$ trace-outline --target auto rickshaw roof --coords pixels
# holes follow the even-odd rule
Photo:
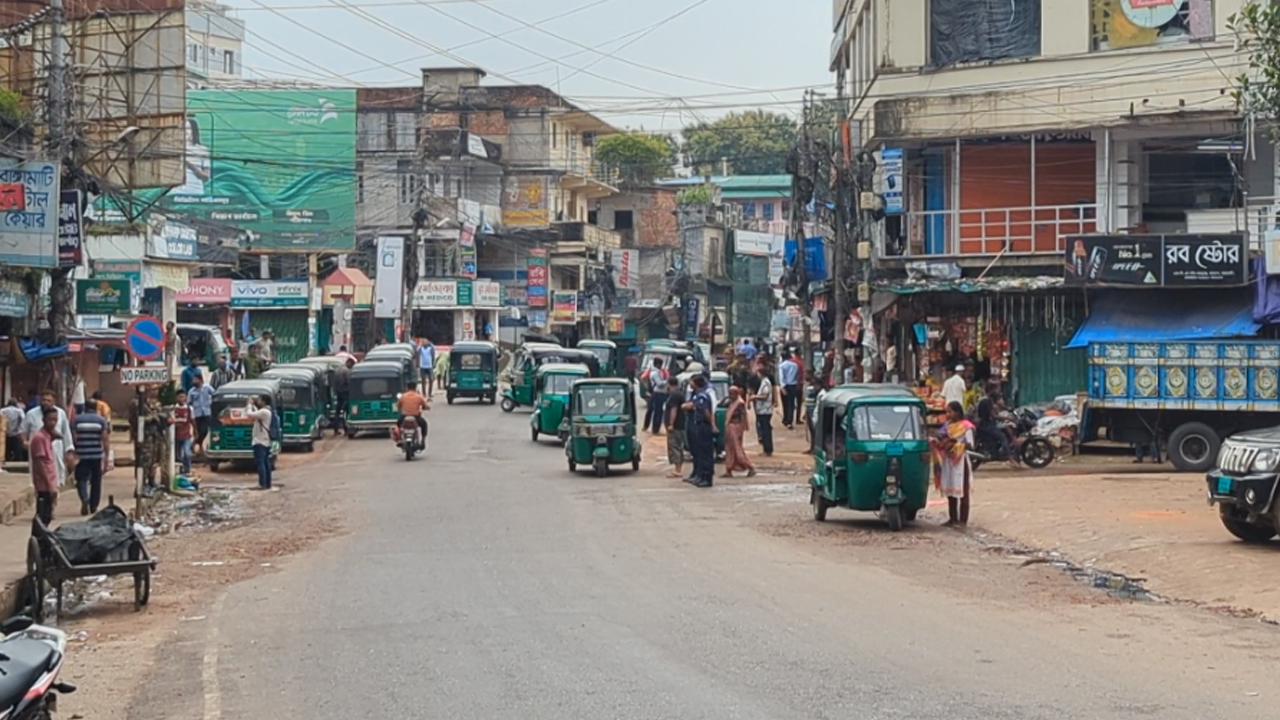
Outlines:
[[[549,374],[575,375],[590,376],[590,368],[580,364],[572,363],[550,363],[538,367],[535,372],[536,375],[541,376]]]
[[[450,353],[489,353],[496,354],[498,350],[497,346],[493,343],[478,341],[469,341],[455,344],[451,347]]]
[[[415,357],[417,354],[417,350],[405,345],[387,345],[373,348],[364,355],[365,359],[370,360],[386,357]]]
[[[852,384],[835,387],[823,396],[821,405],[843,406],[855,402],[861,402],[877,404],[901,404],[905,403],[923,406],[924,402],[910,389],[902,386],[890,384]]]
[[[617,386],[623,388],[630,388],[632,384],[630,380],[625,378],[584,378],[573,383],[573,388],[580,386],[596,385],[603,386]]]
[[[594,339],[596,340],[583,340],[578,343],[577,347],[578,349],[591,348],[604,348],[617,349],[617,345],[614,341]]]
[[[329,355],[320,355],[301,358],[290,365],[327,366],[337,367],[346,363],[346,359],[340,357]]]
[[[722,371],[714,371],[710,372],[710,382],[731,382],[731,378],[728,372]]]
[[[280,384],[278,379],[259,377],[261,378],[236,380],[225,384],[216,389],[214,393],[214,399],[231,395],[273,395],[279,392]]]
[[[314,383],[325,373],[322,368],[311,366],[285,365],[273,367],[262,374],[263,377],[305,381],[309,383]]]
[[[392,343],[376,346],[369,351],[370,352],[376,351],[380,349],[392,349],[407,350],[416,352],[418,348],[414,343],[401,342],[399,343]]]
[[[394,375],[399,376],[404,373],[404,368],[402,364],[396,361],[386,360],[368,360],[357,364],[353,367],[351,373],[352,377],[369,376],[374,377],[388,375]]]

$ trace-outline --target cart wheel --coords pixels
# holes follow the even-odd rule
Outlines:
[[[608,474],[608,460],[601,458],[594,461],[594,469],[597,477],[602,478],[606,477]]]
[[[501,402],[501,408],[503,412],[507,413],[511,413],[515,408],[514,401],[510,398],[504,397]]]
[[[904,524],[904,520],[902,507],[897,504],[892,506],[887,506],[884,510],[884,516],[891,531],[895,532],[902,531]]]
[[[638,472],[640,469],[641,460],[639,456],[635,456],[632,460],[633,471]]]
[[[31,600],[31,617],[37,623],[43,623],[45,619],[44,604],[44,576],[45,570],[38,539],[34,536],[29,539],[28,545],[27,568],[29,579],[28,590]]]
[[[147,605],[149,601],[151,581],[151,571],[149,568],[140,572],[134,573],[135,606],[135,610],[140,610]]]
[[[210,471],[216,473],[219,469],[221,465],[221,462],[217,460],[211,460],[207,463],[209,464]]]
[[[826,522],[827,512],[830,506],[828,501],[818,488],[815,487],[811,489],[811,502],[814,520],[818,522]]]

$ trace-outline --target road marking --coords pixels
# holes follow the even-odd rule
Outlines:
[[[226,593],[219,595],[215,601],[209,615],[211,619],[207,635],[202,666],[202,682],[204,693],[204,709],[203,716],[204,720],[221,720],[220,690],[217,672],[218,660],[218,620],[221,615],[222,608]]]

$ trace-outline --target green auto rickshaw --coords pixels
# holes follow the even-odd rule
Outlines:
[[[279,380],[281,391],[281,441],[284,447],[300,447],[306,452],[313,452],[315,440],[321,438],[328,419],[328,409],[326,401],[327,387],[324,376],[325,371],[317,366],[287,364],[273,367],[263,373],[262,377]]]
[[[567,408],[571,398],[572,385],[577,380],[590,377],[590,372],[585,365],[556,363],[538,367],[535,373],[536,394],[534,411],[530,418],[531,432],[531,439],[536,442],[541,434],[556,435],[562,443],[567,439],[569,428],[566,422],[568,416]]]
[[[239,460],[252,461],[254,457],[252,437],[254,421],[245,414],[251,398],[263,398],[274,413],[283,406],[280,380],[272,378],[260,378],[251,380],[240,380],[226,383],[214,391],[211,407],[210,430],[205,449],[205,455],[212,471],[216,472],[222,463]],[[280,443],[272,441],[271,449],[272,467],[280,450]]]
[[[419,382],[420,374],[418,359],[418,352],[412,344],[404,343],[397,343],[374,347],[364,355],[363,361],[396,362],[400,364],[408,381],[415,385]]]
[[[655,365],[655,361],[660,359],[668,376],[680,377],[690,365],[697,361],[693,353],[687,348],[669,345],[647,345],[640,359],[638,366],[639,377],[641,378],[640,387],[641,397],[647,401],[651,390],[646,375]]]
[[[601,377],[622,377],[621,359],[618,348],[616,343],[606,340],[583,340],[578,343],[577,348],[591,351],[597,356],[600,366]]]
[[[543,365],[557,363],[582,364],[589,369],[591,377],[600,377],[600,365],[597,356],[589,350],[573,349],[545,343],[525,343],[514,354],[501,379],[509,385],[503,392],[501,405],[503,412],[512,412],[516,407],[533,405],[536,392],[535,376],[537,368]]]
[[[640,470],[641,446],[637,434],[636,404],[632,385],[627,379],[580,379],[573,383],[569,408],[570,439],[564,444],[570,472],[576,472],[578,465],[591,466],[598,477],[607,476],[610,465],[630,464],[634,472]]]
[[[337,369],[346,364],[346,358],[328,355],[312,356],[300,359],[292,365],[302,365],[322,368],[324,373],[326,412],[327,421],[326,427],[337,428],[345,408],[341,407],[334,384],[334,375]]]
[[[814,409],[814,471],[811,477],[811,503],[815,520],[825,521],[828,508],[840,507],[861,511],[879,512],[893,531],[900,530],[905,522],[914,520],[918,512],[926,506],[931,476],[932,458],[924,421],[925,403],[908,389],[894,385],[859,384],[842,386],[829,390]]]
[[[445,383],[447,403],[452,404],[457,397],[475,398],[482,402],[495,403],[497,391],[497,367],[499,352],[497,346],[489,342],[462,342],[452,346],[448,354],[449,360],[448,378],[437,378],[438,382]]]
[[[399,361],[366,360],[352,368],[349,386],[348,406],[345,427],[346,436],[353,439],[360,431],[391,431],[399,419],[397,404],[399,395],[416,384],[406,376],[403,366]]]

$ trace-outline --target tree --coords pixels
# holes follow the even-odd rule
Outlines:
[[[627,132],[603,137],[598,140],[595,155],[596,160],[619,172],[621,182],[634,185],[648,184],[657,178],[670,176],[675,162],[675,143],[669,136],[648,134],[641,132]]]
[[[712,123],[698,123],[685,128],[683,149],[687,165],[696,169],[708,165],[712,172],[720,172],[725,160],[733,173],[752,175],[785,174],[787,158],[797,138],[797,123],[787,116],[759,110],[731,113]]]
[[[1280,118],[1280,6],[1270,2],[1262,3],[1250,2],[1228,20],[1228,24],[1231,30],[1242,38],[1242,46],[1249,57],[1249,72],[1238,78],[1238,87],[1233,92],[1245,113],[1271,119]]]

